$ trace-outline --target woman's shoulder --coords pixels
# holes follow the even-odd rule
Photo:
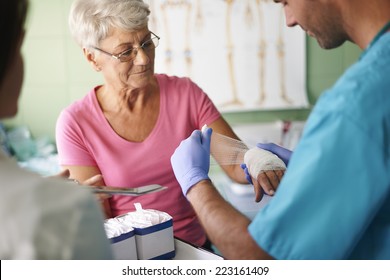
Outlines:
[[[86,114],[89,115],[93,112],[90,112],[96,109],[96,107],[95,109],[97,103],[96,96],[96,87],[92,89],[86,94],[86,95],[79,99],[74,101],[62,110],[62,113],[67,113],[73,115],[81,116]]]

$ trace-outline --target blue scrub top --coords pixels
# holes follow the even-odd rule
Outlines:
[[[285,175],[272,201],[259,212],[249,227],[249,232],[260,247],[277,259],[390,259],[390,33],[385,33],[365,54],[360,60],[347,70],[337,83],[320,98],[308,120],[300,142],[294,152]]]

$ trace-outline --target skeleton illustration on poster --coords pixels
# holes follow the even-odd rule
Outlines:
[[[306,84],[305,34],[299,27],[291,28],[286,27],[282,5],[277,5],[271,0],[146,0],[152,12],[150,17],[149,28],[161,37],[160,44],[156,51],[155,72],[172,75],[189,77],[201,87],[210,97],[217,106],[221,112],[301,108],[308,107]]]

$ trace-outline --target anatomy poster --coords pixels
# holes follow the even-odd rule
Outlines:
[[[286,27],[282,5],[276,4],[271,0],[146,0],[151,10],[149,29],[161,37],[159,46],[156,50],[155,72],[172,75],[189,77],[201,87],[210,97],[217,106],[221,112],[301,108],[308,107],[306,88],[306,65],[305,34],[299,27],[291,28]]]

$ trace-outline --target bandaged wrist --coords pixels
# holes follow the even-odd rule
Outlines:
[[[248,169],[249,174],[254,178],[257,178],[260,173],[271,170],[286,170],[286,165],[280,158],[274,154],[270,152],[257,147],[256,147],[247,151],[244,156],[244,161]]]

